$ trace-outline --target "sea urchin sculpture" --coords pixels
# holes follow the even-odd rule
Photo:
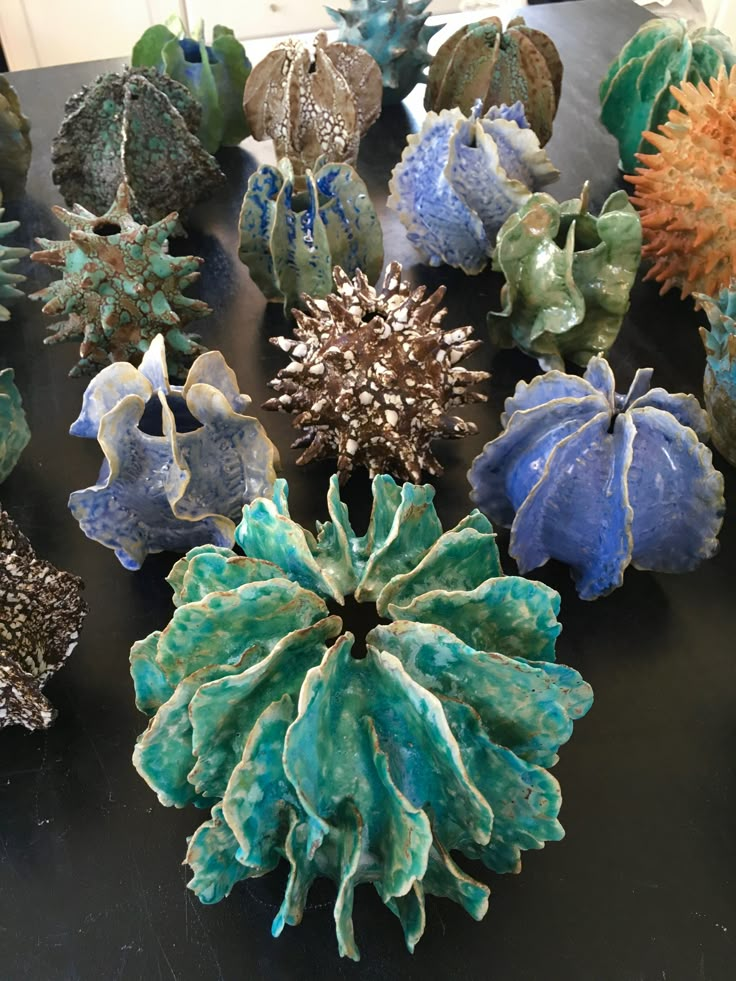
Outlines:
[[[488,378],[488,374],[456,366],[481,344],[470,338],[474,328],[467,326],[444,332],[440,326],[447,310],[440,307],[446,288],[441,287],[425,300],[425,286],[414,290],[401,277],[401,265],[393,261],[386,270],[381,293],[372,287],[359,269],[353,280],[338,266],[334,271],[336,293],[317,300],[305,295],[306,312],[296,310],[295,340],[279,336],[271,341],[290,354],[293,361],[270,384],[279,394],[264,404],[267,409],[298,414],[293,424],[306,432],[294,445],[307,447],[297,464],[337,455],[337,471],[343,483],[357,464],[367,466],[371,476],[389,471],[402,479],[420,480],[422,469],[434,475],[443,470],[429,448],[433,438],[460,438],[477,432],[475,425],[449,413],[450,407],[485,400],[485,395],[469,391],[469,387]]]

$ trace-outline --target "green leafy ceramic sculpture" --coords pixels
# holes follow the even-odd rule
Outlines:
[[[148,28],[133,48],[131,65],[155,68],[186,86],[201,106],[202,114],[198,135],[205,148],[213,154],[219,147],[237,145],[250,134],[243,110],[243,90],[252,66],[243,47],[230,28],[219,25],[214,26],[212,44],[206,45],[202,23],[196,38],[187,37],[183,26],[177,35],[162,23]]]
[[[14,372],[12,368],[0,369],[0,483],[6,479],[15,466],[31,435],[23,408],[20,394],[14,382]]]
[[[4,304],[9,303],[23,295],[22,291],[15,285],[25,281],[25,276],[12,271],[21,259],[29,254],[29,250],[25,248],[6,246],[0,241],[0,323],[10,320],[10,312]],[[19,220],[4,222],[0,221],[0,240],[17,230],[20,225]],[[2,190],[0,192],[0,220],[4,214]]]
[[[588,188],[585,184],[580,198],[560,203],[545,193],[534,194],[499,230],[493,268],[504,273],[506,281],[501,294],[504,311],[487,315],[493,341],[502,347],[515,346],[538,360],[543,369],[564,368],[565,358],[583,367],[595,355],[607,353],[617,336],[629,304],[629,295],[640,262],[642,235],[639,217],[624,191],[617,191],[605,201],[598,218],[588,211]]]
[[[0,190],[9,198],[18,196],[23,193],[30,164],[32,148],[29,134],[30,124],[22,111],[16,91],[4,75],[0,73]]]
[[[476,510],[444,535],[432,502],[434,489],[379,477],[373,482],[373,510],[366,535],[354,534],[334,476],[327,496],[330,519],[314,538],[289,517],[285,481],[277,481],[272,500],[260,499],[245,507],[236,538],[247,557],[213,546],[197,547],[173,567],[170,578],[177,610],[168,626],[134,645],[130,656],[138,707],[153,718],[135,747],[134,764],[165,806],[212,806],[211,816],[190,838],[187,859],[195,874],[188,886],[207,904],[221,900],[241,880],[266,874],[284,859],[290,868],[285,897],[273,923],[273,934],[300,921],[313,879],[326,875],[338,884],[334,913],[340,954],[359,959],[351,918],[355,886],[369,881],[401,922],[410,951],[424,931],[426,894],[449,897],[479,920],[487,910],[489,889],[458,867],[451,852],[481,861],[494,872],[518,872],[521,851],[561,838],[559,786],[547,770],[593,697],[577,672],[554,662],[559,596],[545,585],[502,573],[490,523]],[[369,631],[363,658],[352,655],[354,639],[325,601],[341,603],[349,593],[387,620]]]

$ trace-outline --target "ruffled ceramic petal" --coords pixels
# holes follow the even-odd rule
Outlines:
[[[20,394],[14,382],[14,371],[11,367],[0,370],[0,483],[7,478],[15,466],[31,436],[24,411]]]
[[[209,545],[205,545],[191,550],[185,557],[176,563],[166,580],[174,590],[174,605],[179,606],[204,599],[210,592],[231,590],[243,585],[283,577],[284,571],[273,563],[248,557],[233,555],[232,550]]]
[[[131,674],[133,678],[136,695],[136,707],[142,712],[151,716],[174,694],[174,686],[168,680],[165,674],[156,662],[155,658],[161,631],[154,631],[145,638],[134,643],[130,653]]]
[[[707,412],[703,409],[695,396],[686,394],[672,394],[661,388],[654,388],[630,402],[627,407],[631,411],[650,407],[670,414],[683,426],[691,428],[704,443],[711,437],[711,427]]]
[[[535,377],[528,383],[522,380],[518,381],[514,394],[505,400],[502,418],[502,425],[506,425],[515,411],[528,410],[558,398],[581,399],[597,394],[598,390],[590,381],[555,370],[551,370]],[[605,411],[608,407],[607,401],[600,401],[600,411]]]
[[[203,904],[213,904],[228,896],[237,882],[248,877],[249,871],[236,859],[237,843],[231,829],[223,817],[223,805],[215,804],[212,809],[212,818],[201,825],[190,839],[186,861],[195,873],[187,885]]]

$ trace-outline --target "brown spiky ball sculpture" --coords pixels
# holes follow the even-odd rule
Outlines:
[[[469,325],[445,332],[440,325],[447,311],[440,306],[446,290],[442,286],[425,299],[426,287],[414,289],[401,278],[401,265],[395,261],[388,266],[380,293],[372,287],[360,269],[353,280],[339,267],[334,268],[336,292],[320,300],[303,295],[306,312],[296,310],[295,340],[279,336],[271,340],[293,359],[269,385],[279,394],[264,404],[267,409],[297,414],[293,425],[306,431],[293,445],[306,447],[297,464],[336,456],[340,482],[345,483],[355,466],[367,466],[371,477],[388,472],[402,480],[420,482],[422,469],[433,475],[443,471],[429,448],[432,438],[459,438],[476,433],[476,426],[452,414],[453,406],[482,401],[487,397],[468,389],[489,377],[485,371],[469,371],[456,365],[482,343],[469,338],[474,329]]]
[[[660,127],[660,134],[647,132],[642,135],[660,152],[636,155],[641,163],[635,175],[625,178],[636,187],[631,201],[640,209],[644,241],[643,255],[653,262],[644,279],[654,279],[662,284],[660,294],[677,287],[683,299],[694,292],[716,295],[729,282],[736,264],[736,70],[734,66],[729,76],[723,68],[717,79],[695,85],[688,83],[669,89],[683,110],[669,112],[669,122]]]

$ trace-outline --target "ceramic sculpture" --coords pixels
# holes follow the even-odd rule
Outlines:
[[[6,479],[15,466],[31,435],[23,408],[21,396],[14,382],[14,372],[12,368],[0,369],[0,483]]]
[[[17,288],[17,284],[25,281],[26,277],[13,271],[20,259],[28,255],[29,249],[4,245],[0,242],[0,323],[8,321],[10,317],[10,312],[4,304],[12,302],[23,295],[22,291]],[[0,240],[18,229],[20,222],[16,220],[4,222],[0,221]],[[2,190],[0,192],[0,220],[4,214]]]
[[[736,64],[736,54],[728,37],[719,31],[708,27],[689,28],[684,20],[669,18],[653,18],[644,23],[612,62],[600,86],[601,121],[619,142],[620,167],[629,174],[637,167],[638,153],[647,152],[649,139],[647,131],[655,131],[666,122],[670,111],[678,107],[669,89],[672,85],[678,86],[685,82],[697,83],[718,75],[721,65],[728,71]]]
[[[615,393],[613,373],[604,358],[592,358],[583,378],[552,370],[529,383],[519,382],[513,397],[506,400],[502,434],[487,444],[470,469],[471,497],[494,523],[512,527],[509,550],[523,575],[554,558],[569,565],[581,599],[593,600],[621,586],[626,567],[662,572],[688,572],[715,553],[725,506],[722,475],[713,468],[711,452],[701,443],[711,435],[708,420],[695,397],[649,387],[653,369],[639,369],[626,396]]]
[[[278,453],[258,421],[245,413],[252,400],[238,392],[237,379],[219,351],[203,353],[191,367],[184,386],[172,386],[168,379],[164,339],[158,334],[144,356],[139,369],[125,363],[110,365],[91,381],[85,393],[81,412],[70,434],[98,440],[106,458],[96,485],[71,494],[68,506],[86,535],[112,549],[125,569],[138,569],[148,554],[165,550],[183,552],[199,544],[231,545],[236,521],[245,502],[272,492]]]
[[[481,99],[484,112],[493,106],[510,105],[520,100],[523,105],[527,121],[543,146],[549,141],[561,93],[563,67],[556,47],[548,35],[525,24],[523,17],[513,18],[504,32],[500,18],[490,17],[461,28],[441,45],[430,66],[424,107],[435,112],[456,107],[466,114],[470,112],[476,100]]]
[[[334,269],[336,292],[319,301],[305,295],[306,313],[295,309],[294,339],[279,337],[270,340],[291,356],[291,362],[269,385],[278,393],[263,408],[296,414],[293,425],[305,431],[293,446],[306,446],[296,464],[336,456],[339,479],[344,484],[356,466],[367,466],[371,477],[384,472],[419,482],[422,470],[434,475],[443,471],[429,447],[433,438],[457,439],[476,433],[476,426],[452,414],[452,407],[485,400],[485,396],[468,389],[489,377],[487,372],[462,369],[457,364],[480,346],[470,325],[445,331],[440,326],[447,311],[440,306],[446,290],[442,286],[426,299],[424,285],[415,290],[401,278],[401,264],[394,262],[387,267],[381,293],[374,289],[359,269],[352,280],[339,266]]]
[[[477,274],[485,267],[492,252],[497,233],[507,218],[527,200],[532,193],[560,177],[526,121],[520,102],[511,107],[492,108],[482,116],[477,102],[468,119],[459,109],[428,113],[419,132],[410,136],[400,161],[394,169],[390,180],[388,206],[397,212],[407,231],[407,236],[425,263],[434,266],[444,263],[461,269],[468,274]]]
[[[383,267],[383,239],[380,223],[365,185],[353,168],[346,164],[324,164],[313,174],[308,170],[305,176],[306,191],[296,193],[291,165],[286,158],[276,167],[264,164],[250,177],[240,214],[239,258],[248,268],[252,279],[269,301],[283,301],[285,313],[298,303],[302,293],[322,298],[333,290],[332,268],[339,264],[350,276],[361,268],[372,283],[377,280]]]
[[[250,134],[243,110],[243,89],[252,67],[243,47],[229,28],[220,25],[214,26],[212,44],[205,44],[202,25],[198,38],[187,37],[183,27],[177,36],[161,23],[147,29],[134,47],[131,62],[133,67],[152,67],[185,85],[201,107],[202,116],[198,131],[199,138],[207,151],[214,154],[220,146],[235,146]]]
[[[49,727],[55,716],[55,711],[42,692],[43,686],[62,666],[76,645],[87,607],[80,593],[84,583],[76,576],[60,570],[36,556],[30,544],[7,514],[0,509],[0,729],[10,725],[21,725],[30,730]]]
[[[36,240],[44,249],[32,254],[31,259],[62,269],[62,278],[30,296],[44,301],[43,312],[49,315],[68,314],[68,319],[49,328],[53,333],[44,343],[81,340],[79,361],[69,373],[73,376],[93,374],[111,362],[130,361],[137,364],[157,334],[164,334],[170,374],[181,378],[194,357],[206,350],[196,342],[197,335],[186,334],[180,329],[192,320],[212,312],[205,302],[184,296],[183,291],[197,279],[201,259],[192,256],[174,257],[168,254],[167,239],[177,223],[176,212],[148,227],[137,223],[130,214],[129,188],[121,183],[114,205],[100,218],[79,206],[70,212],[55,206],[53,212],[71,230],[69,241]]]
[[[647,133],[645,138],[657,148],[658,153],[638,155],[642,164],[635,175],[625,178],[636,187],[631,201],[640,209],[644,240],[643,255],[653,262],[645,277],[661,283],[661,294],[673,287],[680,289],[682,299],[694,292],[714,295],[728,285],[736,263],[736,164],[733,151],[736,108],[736,70],[735,66],[728,77],[723,69],[718,79],[711,79],[709,86],[702,82],[696,87],[687,83],[671,92],[683,111],[673,112],[659,134]]]
[[[253,136],[258,140],[273,139],[277,159],[288,157],[297,176],[302,176],[308,169],[315,170],[321,157],[333,163],[356,163],[360,139],[380,114],[382,90],[381,71],[372,57],[360,47],[338,42],[328,43],[326,35],[320,32],[316,35],[314,61],[306,46],[295,38],[281,42],[252,70],[245,87],[244,108]]]
[[[517,213],[511,215],[499,232],[493,267],[504,274],[506,281],[500,296],[504,311],[487,315],[492,337],[501,348],[515,346],[538,360],[543,369],[564,369],[565,358],[583,367],[596,354],[606,354],[615,341],[629,305],[629,296],[640,261],[642,233],[638,215],[624,191],[614,192],[604,204],[598,217],[590,214],[587,182],[580,198],[560,203],[545,193],[532,195]]]
[[[695,294],[708,316],[711,329],[699,328],[706,352],[706,366],[704,380],[704,397],[712,428],[713,443],[719,451],[732,465],[736,465],[736,279],[732,279],[730,284],[716,297]]]
[[[201,116],[200,107],[185,86],[150,68],[138,68],[102,75],[68,100],[60,130],[52,144],[52,178],[69,206],[77,203],[96,213],[104,213],[114,200],[119,185],[123,180],[130,186],[132,212],[136,218],[147,224],[157,222],[174,211],[185,212],[200,198],[212,192],[225,179],[215,160],[204,148],[197,137]]]
[[[325,8],[327,13],[338,26],[338,41],[362,47],[374,58],[382,71],[383,105],[395,105],[402,101],[418,84],[426,81],[426,69],[432,60],[427,48],[428,42],[444,25],[427,25],[429,0],[350,0],[349,9]]]
[[[169,575],[177,608],[169,625],[134,645],[130,656],[138,708],[153,718],[135,747],[134,764],[165,806],[212,806],[211,817],[191,836],[186,860],[195,872],[189,886],[205,904],[222,900],[239,881],[272,871],[284,857],[290,869],[284,899],[271,928],[275,936],[301,919],[313,879],[323,875],[336,882],[335,921],[340,954],[359,959],[352,921],[354,888],[371,881],[385,904],[400,919],[409,951],[423,935],[426,894],[449,897],[479,920],[487,910],[489,889],[455,864],[459,852],[497,872],[519,872],[521,851],[561,838],[559,785],[547,770],[592,700],[590,688],[573,669],[553,663],[560,596],[544,585],[502,573],[491,526],[476,510],[443,535],[428,486],[396,485],[389,476],[375,478],[372,515],[366,536],[356,537],[333,475],[328,496],[330,519],[314,537],[289,518],[285,481],[277,481],[273,498],[246,506],[236,537],[247,557],[208,545],[190,552]],[[352,652],[354,638],[324,601],[341,602],[351,594],[387,621],[368,632],[365,651]]]
[[[30,164],[32,148],[29,132],[30,124],[22,111],[16,91],[4,75],[0,73],[0,190],[8,199],[22,195],[25,188],[27,174]]]

